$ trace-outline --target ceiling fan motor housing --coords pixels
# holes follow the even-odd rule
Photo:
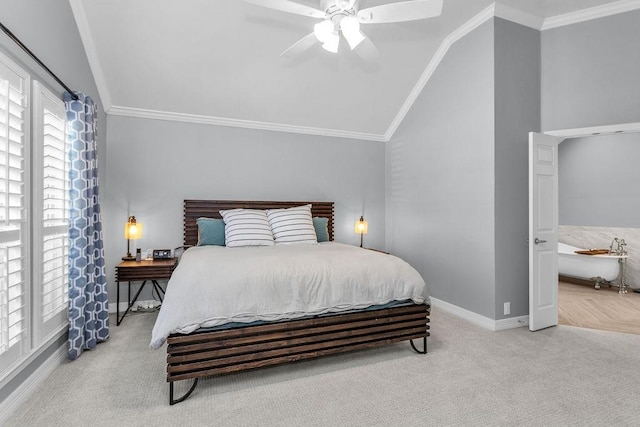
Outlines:
[[[329,16],[342,11],[353,11],[354,15],[357,10],[359,0],[321,0],[321,9]]]

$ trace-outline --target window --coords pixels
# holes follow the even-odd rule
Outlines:
[[[64,102],[38,82],[34,82],[33,89],[33,166],[34,190],[33,194],[34,250],[33,294],[34,306],[34,336],[37,344],[66,324],[68,299],[68,225],[69,153],[66,135],[66,115]]]
[[[34,81],[32,91],[30,75],[0,51],[0,383],[5,382],[52,340],[57,338],[66,329],[68,297],[68,179],[69,165],[66,135],[66,114],[63,101],[39,83]]]
[[[4,371],[29,351],[28,327],[29,311],[29,290],[27,285],[29,278],[29,227],[25,216],[29,200],[28,169],[29,114],[28,107],[30,76],[4,55],[0,55],[0,370]]]

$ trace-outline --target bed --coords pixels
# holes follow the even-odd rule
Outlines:
[[[152,335],[151,347],[157,348],[167,341],[167,380],[169,384],[169,403],[173,405],[187,399],[197,386],[199,378],[298,361],[407,341],[416,352],[426,355],[430,308],[428,298],[420,288],[424,283],[418,273],[401,260],[393,256],[333,242],[334,207],[332,202],[280,202],[184,200],[184,245],[187,249],[167,286],[167,292]],[[326,218],[328,241],[314,245],[275,245],[268,249],[211,247],[195,246],[198,241],[198,218],[221,218],[220,211],[234,209],[281,209],[310,204],[313,218]],[[357,261],[390,266],[377,273],[367,266],[364,282],[382,281],[381,289],[370,291],[372,296],[348,303],[323,302],[314,308],[305,305],[304,311],[296,307],[297,301],[305,298],[294,298],[273,309],[271,304],[279,301],[273,294],[297,292],[303,280],[299,279],[298,265],[330,265],[332,270],[340,270],[342,259],[346,260],[350,253],[355,253]],[[274,260],[284,258],[284,267],[275,269],[280,273],[297,277],[296,287],[266,288],[252,284],[251,268],[233,267],[236,256],[242,256],[241,265],[253,265],[251,260]],[[331,300],[344,289],[369,288],[353,282],[354,278],[344,279],[339,275],[322,287],[309,285],[313,294],[320,294]],[[242,295],[251,294],[256,301],[227,294],[227,288],[217,288],[208,284],[199,291],[189,291],[198,277],[212,277]],[[395,274],[397,268],[413,270],[420,280],[410,275],[405,285],[384,274]],[[174,384],[186,380],[193,382],[180,397],[174,397]],[[241,313],[233,316],[223,315],[230,300]],[[195,306],[197,299],[205,301],[210,314]],[[274,286],[286,281],[280,276],[273,276]],[[269,310],[253,310],[256,304],[269,306]],[[241,279],[231,275],[231,271],[243,270]],[[423,340],[421,345],[414,345],[416,339]],[[229,298],[214,298],[224,294]]]

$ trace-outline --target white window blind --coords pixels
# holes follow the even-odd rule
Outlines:
[[[29,75],[4,55],[0,55],[0,367],[3,371],[29,350],[28,330],[30,313],[28,281],[29,227],[25,217],[26,205],[29,201],[28,146],[29,115],[28,110],[29,88]]]
[[[34,331],[37,343],[45,339],[50,334],[66,324],[68,297],[68,205],[69,174],[68,143],[66,137],[66,115],[64,102],[38,82],[34,82],[34,102],[33,133],[34,140],[33,161],[34,192],[33,197],[34,219],[34,242],[38,242],[34,254],[34,291],[35,306],[39,311],[34,313]]]

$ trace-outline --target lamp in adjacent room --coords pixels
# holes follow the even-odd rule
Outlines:
[[[140,239],[142,236],[142,231],[143,227],[142,223],[137,222],[135,216],[129,216],[127,223],[125,223],[124,235],[127,240],[127,255],[121,258],[123,260],[132,261],[137,259],[130,253],[130,240]]]
[[[360,234],[361,238],[360,247],[363,247],[363,234],[367,234],[368,228],[368,222],[364,220],[363,216],[361,216],[359,220],[355,222],[355,233]]]

